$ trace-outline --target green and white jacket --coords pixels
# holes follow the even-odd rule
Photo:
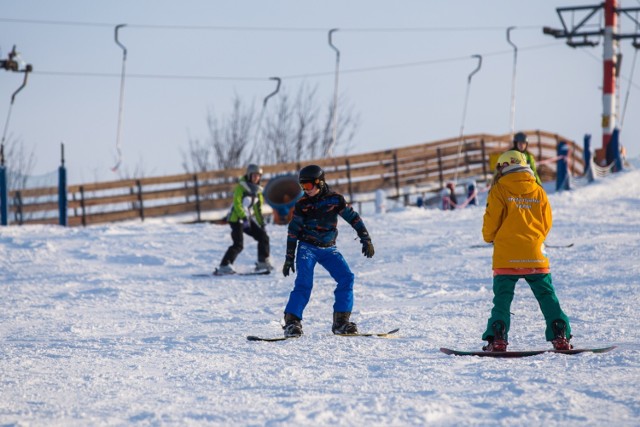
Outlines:
[[[262,207],[264,203],[263,192],[263,188],[259,185],[254,184],[248,181],[246,176],[242,176],[239,180],[234,190],[233,201],[230,211],[227,217],[228,222],[241,222],[247,219],[254,221],[258,225],[262,227],[265,223],[262,213]]]

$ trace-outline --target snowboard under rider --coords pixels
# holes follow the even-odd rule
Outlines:
[[[482,234],[485,241],[493,244],[493,307],[482,339],[489,342],[482,349],[486,351],[506,351],[510,326],[510,307],[514,297],[515,285],[521,277],[525,279],[538,302],[546,322],[545,338],[558,350],[565,350],[573,348],[570,343],[571,331],[569,320],[561,308],[553,286],[548,259],[544,251],[544,242],[552,226],[552,212],[545,190],[538,184],[524,154],[516,150],[510,150],[500,155],[496,168],[496,174],[488,198],[483,220]]]
[[[353,292],[354,276],[346,261],[336,246],[338,215],[352,226],[360,239],[363,255],[370,259],[374,254],[374,247],[368,232],[359,214],[348,205],[342,195],[330,190],[325,181],[325,172],[318,165],[308,165],[299,171],[299,182],[305,194],[296,202],[292,219],[288,226],[286,257],[283,269],[284,277],[297,270],[294,287],[291,292],[284,313],[285,326],[283,328],[285,337],[298,336],[303,333],[301,322],[304,310],[309,301],[313,286],[314,269],[317,263],[326,269],[336,282],[332,330],[333,334],[350,334],[358,332],[356,324],[350,321],[354,300]]]
[[[262,187],[259,185],[263,171],[257,164],[249,164],[244,175],[239,180],[234,190],[233,201],[227,220],[231,228],[231,236],[233,243],[227,250],[214,274],[234,274],[233,264],[237,257],[243,251],[243,235],[246,234],[254,238],[257,242],[258,259],[256,265],[256,271],[269,270],[274,269],[269,259],[270,247],[269,238],[265,226],[265,222],[262,212],[262,207],[264,203]]]

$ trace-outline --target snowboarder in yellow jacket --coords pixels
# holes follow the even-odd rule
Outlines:
[[[552,212],[546,193],[538,184],[524,154],[516,150],[511,150],[502,154],[498,160],[494,182],[488,196],[482,231],[484,240],[489,243],[493,243],[493,307],[482,339],[488,341],[488,345],[482,348],[486,351],[506,351],[510,326],[510,306],[514,296],[515,285],[520,278],[524,278],[534,293],[546,321],[546,340],[551,341],[555,350],[563,350],[572,348],[570,343],[571,331],[569,320],[561,308],[553,286],[549,266],[549,261],[544,251],[544,241],[552,226]]]

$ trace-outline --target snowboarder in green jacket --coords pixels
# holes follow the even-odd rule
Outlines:
[[[528,144],[528,138],[526,134],[522,132],[519,132],[514,135],[513,142],[513,149],[519,151],[525,155],[528,164],[532,171],[538,185],[542,186],[542,184],[536,168],[535,159],[533,155],[527,150]]]
[[[257,164],[249,164],[245,175],[240,178],[234,190],[233,201],[227,220],[231,228],[231,235],[233,243],[227,250],[219,266],[213,274],[234,274],[233,263],[243,249],[243,235],[246,234],[254,238],[258,244],[258,261],[256,265],[256,271],[269,270],[273,269],[270,259],[270,243],[265,227],[265,222],[262,212],[264,201],[262,187],[259,185],[263,171]]]

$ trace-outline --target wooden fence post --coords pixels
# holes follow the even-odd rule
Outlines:
[[[486,155],[486,150],[485,141],[483,137],[481,140],[482,165],[483,173],[485,181],[486,182],[488,178],[487,177],[487,167],[489,160]]]
[[[353,196],[352,185],[351,174],[350,163],[349,158],[345,160],[348,183],[349,200],[351,204],[353,201]]]
[[[444,186],[443,168],[442,159],[442,155],[441,148],[437,148],[438,165],[439,173],[439,177],[440,187]]]
[[[193,177],[194,184],[194,188],[196,200],[196,204],[197,222],[201,222],[201,210],[199,192],[199,186],[197,174],[194,174]]]
[[[394,151],[393,157],[394,167],[394,173],[396,192],[396,198],[397,200],[400,196],[399,174],[398,167],[397,155],[397,151]]]
[[[15,216],[16,221],[19,225],[23,225],[24,221],[23,216],[23,204],[21,191],[17,190],[15,194],[14,201],[14,205],[16,209]]]
[[[576,150],[575,149],[576,145],[574,141],[570,141],[569,143],[570,151],[570,167],[571,175],[573,176],[577,174],[576,167],[576,159],[575,154]]]
[[[464,142],[464,146],[465,154],[464,152],[465,160],[465,166],[466,164],[465,172],[467,172],[467,174],[470,170],[470,166],[469,153],[469,146],[470,142],[466,141]]]
[[[540,132],[538,129],[536,132],[537,137],[538,149],[538,155],[536,159],[536,161],[538,161],[542,159],[542,146],[541,141]],[[557,137],[556,139],[556,145],[558,142]]]
[[[80,193],[80,197],[81,217],[81,222],[83,226],[86,226],[86,214],[85,201],[84,190],[84,186],[81,185],[79,188]]]
[[[136,183],[138,191],[138,195],[139,209],[141,221],[144,221],[144,212],[143,197],[141,181],[136,179]]]
[[[72,201],[76,202],[76,195],[74,191],[73,193],[72,191],[71,196]],[[75,206],[73,209],[73,216],[77,216],[77,209]]]

